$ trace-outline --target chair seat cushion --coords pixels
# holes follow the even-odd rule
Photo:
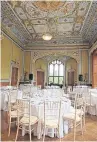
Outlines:
[[[79,115],[83,115],[84,114],[83,110],[79,109],[76,109],[76,114]],[[72,107],[70,110],[71,113],[75,113],[75,109]]]
[[[77,114],[76,117],[74,113],[66,113],[65,115],[64,113],[63,119],[66,120],[70,120],[75,121],[75,117],[77,122],[81,121],[81,119]]]
[[[29,116],[23,116],[20,121],[21,124],[25,125],[29,125]],[[30,125],[31,125],[35,124],[38,120],[39,119],[35,116],[30,116]]]
[[[12,105],[12,109],[15,110],[17,110],[17,105],[15,104],[16,105]]]
[[[49,120],[48,118],[46,121],[45,119],[45,126],[48,128],[58,128],[58,120],[54,119]]]

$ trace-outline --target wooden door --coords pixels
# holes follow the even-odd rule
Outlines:
[[[93,60],[93,66],[92,79],[92,86],[93,88],[97,87],[97,49],[93,54],[92,58]]]
[[[37,85],[41,85],[41,88],[44,88],[44,72],[42,71],[37,71]]]
[[[70,71],[69,73],[68,71],[68,85],[73,86],[74,84],[74,71]]]
[[[14,67],[12,67],[12,71],[11,80],[11,86],[17,86],[18,80],[18,68]]]

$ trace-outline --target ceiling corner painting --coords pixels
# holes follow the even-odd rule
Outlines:
[[[97,39],[97,2],[95,1],[2,1],[1,4],[1,22],[2,28],[1,26],[2,31],[10,37],[18,44],[25,49],[33,49],[33,47],[38,48],[44,47],[48,46],[53,47],[59,46],[58,47],[66,45],[86,45],[91,46]],[[42,36],[46,33],[50,33],[53,37],[50,41],[46,41],[42,39]]]

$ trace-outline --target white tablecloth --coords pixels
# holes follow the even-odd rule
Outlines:
[[[60,125],[59,130],[60,136],[61,138],[64,137],[64,133],[67,134],[68,132],[68,122],[67,121],[63,122],[63,117],[62,116],[66,113],[70,111],[71,105],[71,101],[70,100],[65,98],[66,97],[62,97],[61,100],[63,99],[66,100],[62,102],[61,115]],[[39,102],[39,97],[38,100],[37,98],[38,102],[36,101],[35,100],[36,104],[33,106],[32,107],[32,115],[36,116],[40,119],[39,120],[38,124],[37,129],[34,129],[34,135],[36,135],[38,139],[40,139],[42,135],[42,125],[41,120],[43,120],[44,110],[43,104],[38,105]],[[47,129],[46,134],[47,135],[51,137],[54,137],[54,129]],[[22,130],[22,135],[24,135],[25,134],[24,127]],[[58,97],[57,99],[59,99]],[[34,100],[33,98],[32,100]]]
[[[57,90],[56,88],[57,91],[56,94],[54,89],[52,93],[52,90],[51,93],[49,89],[49,91],[43,90],[42,92],[43,96],[41,95],[37,96],[39,95],[34,95],[36,96],[33,98],[31,98],[33,102],[34,100],[35,104],[34,107],[32,104],[32,115],[37,116],[38,116],[39,120],[38,125],[34,131],[34,136],[35,134],[38,138],[39,139],[41,138],[42,132],[42,127],[41,120],[43,117],[44,111],[43,104],[40,104],[41,101],[42,103],[45,99],[49,99],[51,100],[55,99],[60,100],[64,100],[64,102],[62,104],[61,116],[60,125],[60,136],[61,138],[64,137],[64,133],[67,134],[68,132],[68,123],[67,121],[63,122],[62,115],[63,117],[64,113],[66,113],[70,111],[71,102],[70,100],[65,98],[66,97],[62,97],[62,93],[61,90]],[[5,90],[4,92],[4,90],[0,93],[2,94],[1,96],[3,97],[2,101],[3,99],[2,104],[2,108],[3,110],[7,110],[7,104],[8,100],[9,90]],[[46,134],[50,136],[50,137],[54,137],[54,130],[52,129],[47,129],[47,133]],[[23,92],[20,90],[18,90],[17,100],[18,99],[22,99],[23,95]],[[22,131],[22,135],[24,135],[25,134],[24,129],[23,127]],[[50,135],[50,133],[48,134],[49,130],[51,133]],[[37,92],[35,93],[37,94]],[[15,101],[14,99],[13,101]],[[58,97],[55,97],[56,96]]]
[[[0,98],[1,96],[0,100],[1,98],[1,106],[0,110],[2,110],[7,111],[8,109],[8,105],[7,107],[8,102],[9,90],[10,89],[5,89],[1,90],[0,94],[1,92]],[[20,90],[18,90],[18,93],[17,98],[12,98],[12,100],[10,101],[15,102],[16,100],[17,99],[22,99],[22,91]]]
[[[91,104],[92,104],[96,105],[96,111],[95,113],[95,108],[93,108],[93,107],[89,109],[89,113],[93,115],[97,115],[97,93],[97,89],[90,89],[89,91],[91,94]]]

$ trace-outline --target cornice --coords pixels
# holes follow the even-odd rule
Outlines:
[[[10,40],[23,51],[24,50],[23,47],[22,47],[15,41],[3,31],[1,29],[2,34]]]
[[[87,45],[69,45],[59,46],[60,45],[56,46],[52,47],[54,46],[43,46],[45,47],[42,46],[38,47],[34,47],[31,49],[27,48],[29,49],[25,48],[27,49],[24,49],[24,51],[28,51],[39,50],[73,50],[77,49],[84,50],[89,50],[89,46]]]
[[[97,40],[89,50],[89,54],[90,56],[92,52],[93,53],[94,50],[97,49]]]

